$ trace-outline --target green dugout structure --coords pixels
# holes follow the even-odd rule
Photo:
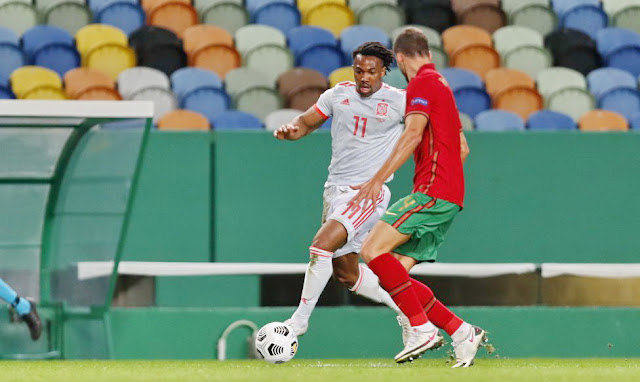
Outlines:
[[[28,344],[22,326],[0,322],[0,353],[6,357],[131,358],[189,359],[218,357],[217,341],[228,325],[244,318],[259,325],[289,317],[295,307],[264,306],[269,284],[259,275],[187,276],[160,276],[143,278],[145,298],[134,303],[127,299],[127,278],[120,277],[115,306],[110,307],[115,280],[114,276],[78,280],[75,263],[116,259],[133,262],[254,263],[304,263],[308,256],[307,248],[320,223],[322,189],[330,158],[330,132],[319,131],[298,142],[279,142],[265,131],[166,132],[150,131],[145,151],[142,136],[131,150],[142,154],[137,183],[129,166],[126,192],[104,192],[107,199],[97,202],[89,197],[91,189],[75,202],[92,213],[106,214],[112,222],[108,237],[116,237],[130,213],[119,244],[100,236],[99,247],[87,247],[92,236],[89,222],[78,221],[64,245],[51,253],[53,260],[43,251],[42,264],[59,264],[43,268],[30,292],[40,294],[50,325],[48,338]],[[471,154],[465,166],[467,193],[465,209],[456,220],[438,257],[444,263],[473,263],[594,264],[596,279],[606,264],[623,264],[625,280],[603,300],[618,306],[564,306],[536,297],[563,291],[564,286],[542,276],[540,266],[530,276],[533,297],[518,306],[453,306],[462,317],[489,330],[492,344],[500,357],[638,357],[640,337],[634,330],[640,318],[635,269],[640,260],[640,240],[636,239],[640,222],[640,163],[637,159],[640,133],[529,132],[512,133],[468,133]],[[311,321],[311,330],[302,338],[298,358],[391,357],[400,349],[400,331],[390,310],[383,307],[334,306],[318,308]],[[10,246],[20,232],[16,229],[0,236],[1,276],[20,280],[32,263]],[[43,222],[37,212],[46,204],[46,195],[21,202],[33,208],[19,209],[3,195],[0,203],[24,220]],[[246,358],[249,329],[243,326],[228,336],[227,353],[228,358]],[[412,164],[408,164],[398,172],[390,185],[393,201],[411,191]],[[611,303],[623,293],[631,295],[624,304]],[[283,292],[298,297],[300,283]],[[134,156],[119,155],[121,162],[136,163]],[[116,186],[101,178],[100,191]],[[114,181],[111,165],[101,168]],[[435,352],[428,357],[445,357],[445,352]],[[53,285],[51,279],[59,280],[48,291],[41,285]],[[472,294],[473,280],[464,283]]]

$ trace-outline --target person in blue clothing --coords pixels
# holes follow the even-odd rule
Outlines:
[[[5,282],[0,277],[0,298],[10,305],[16,312],[22,321],[25,322],[29,330],[32,340],[36,340],[41,336],[42,326],[40,318],[37,311],[35,302],[29,299],[20,296]]]

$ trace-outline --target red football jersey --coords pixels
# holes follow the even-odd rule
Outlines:
[[[417,113],[424,114],[429,120],[421,142],[414,152],[415,167],[414,186],[414,192],[422,192],[434,198],[446,200],[462,207],[464,198],[464,180],[462,164],[460,153],[460,139],[461,123],[453,94],[445,78],[435,70],[435,64],[422,65],[415,77],[409,82],[406,93],[406,115]]]

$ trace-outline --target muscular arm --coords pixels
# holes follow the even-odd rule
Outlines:
[[[321,126],[325,120],[312,105],[307,111],[302,114],[297,116],[293,120],[274,131],[274,135],[277,139],[284,140],[297,140],[309,134]]]
[[[461,130],[460,133],[460,150],[461,160],[463,165],[470,152],[469,146],[468,146],[466,138],[463,132]]]
[[[366,200],[364,208],[370,203],[374,203],[385,181],[408,160],[422,140],[423,134],[428,122],[428,117],[423,114],[414,113],[408,115],[405,121],[405,128],[397,143],[389,157],[371,180],[359,186],[352,187],[361,191],[349,202],[352,207],[357,206],[364,200]]]

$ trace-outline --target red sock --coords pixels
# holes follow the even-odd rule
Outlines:
[[[411,278],[411,282],[414,290],[429,319],[435,325],[451,335],[459,328],[463,321],[458,317],[438,300],[435,297],[431,289],[423,283]]]
[[[378,276],[380,284],[390,295],[394,301],[405,315],[409,318],[411,325],[414,326],[425,324],[428,320],[425,312],[420,303],[409,277],[408,273],[402,264],[389,253],[384,253],[368,263],[369,268]]]

